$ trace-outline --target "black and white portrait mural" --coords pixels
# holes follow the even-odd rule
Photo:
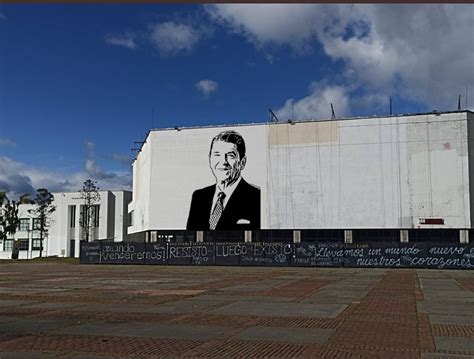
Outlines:
[[[227,130],[219,133],[211,141],[209,152],[209,166],[216,183],[197,190],[193,193],[186,228],[190,230],[247,230],[260,229],[260,218],[261,196],[260,188],[247,182],[243,177],[243,173],[247,160],[246,146],[245,141],[241,134],[235,131]]]
[[[243,126],[237,126],[204,128],[155,130],[151,132],[141,151],[139,160],[134,166],[134,196],[137,200],[134,208],[134,227],[146,229],[231,230],[250,230],[267,228],[267,208],[266,204],[267,191],[268,132],[265,126]]]

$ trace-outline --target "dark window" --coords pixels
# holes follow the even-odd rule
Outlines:
[[[70,220],[69,227],[71,228],[75,228],[76,218],[76,207],[75,205],[71,205],[69,206],[70,214]]]
[[[92,215],[92,226],[97,228],[98,226],[99,228],[99,213],[100,205],[95,205],[91,207]]]
[[[41,239],[33,239],[32,242],[32,249],[35,250],[41,250]]]
[[[287,242],[285,243],[293,242],[293,230],[261,230],[259,231],[252,231],[252,242]]]
[[[41,222],[40,218],[34,218],[33,221],[33,230],[40,230],[41,228]]]
[[[344,242],[344,230],[338,229],[302,229],[301,232],[301,242],[328,242],[326,241],[335,242]]]
[[[353,229],[352,234],[353,242],[356,243],[380,242],[391,243],[396,243],[400,242],[400,229]]]
[[[81,204],[80,209],[80,220],[81,226],[84,226],[85,228],[88,221],[88,217],[90,220],[90,226],[93,227],[98,228],[99,226],[100,205],[91,205],[89,209],[89,216],[87,216],[86,206]]]
[[[29,240],[27,239],[19,239],[19,250],[28,250],[29,248]]]
[[[19,231],[27,231],[31,228],[29,228],[30,223],[30,219],[28,218],[21,218],[19,221]]]
[[[161,242],[180,243],[195,242],[195,231],[176,230],[178,231],[150,231],[150,242],[156,241]],[[154,236],[153,232],[157,233]]]
[[[75,255],[75,240],[70,240],[70,257],[74,257]]]
[[[212,231],[204,231],[204,242],[244,242],[244,231],[236,231],[238,230],[231,231],[216,230]]]
[[[4,241],[4,246],[3,250],[6,251],[12,251],[13,249],[13,241],[12,239],[8,239]]]
[[[444,243],[459,243],[459,229],[409,229],[409,242],[421,242]]]

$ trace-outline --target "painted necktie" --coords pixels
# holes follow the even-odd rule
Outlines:
[[[215,229],[218,222],[222,214],[223,210],[223,203],[225,196],[226,195],[222,192],[218,193],[218,197],[214,208],[209,220],[210,229],[213,230]]]

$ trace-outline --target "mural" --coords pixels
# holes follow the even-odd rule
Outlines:
[[[230,127],[153,131],[141,152],[139,162],[134,165],[134,201],[139,198],[134,209],[136,225],[144,229],[232,230],[254,230],[266,228],[266,206],[262,206],[266,199],[268,145],[265,126],[237,126]]]
[[[249,230],[260,229],[260,213],[261,201],[260,188],[249,183],[241,176],[246,164],[247,158],[245,142],[242,136],[237,131],[222,131],[212,139],[209,152],[209,166],[216,183],[197,190],[193,192],[186,229],[191,230]]]

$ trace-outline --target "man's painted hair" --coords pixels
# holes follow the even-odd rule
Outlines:
[[[235,131],[228,130],[218,133],[212,140],[209,154],[211,154],[212,148],[215,141],[222,141],[235,144],[241,160],[245,155],[246,153],[246,148],[244,139],[243,138],[239,133]]]

